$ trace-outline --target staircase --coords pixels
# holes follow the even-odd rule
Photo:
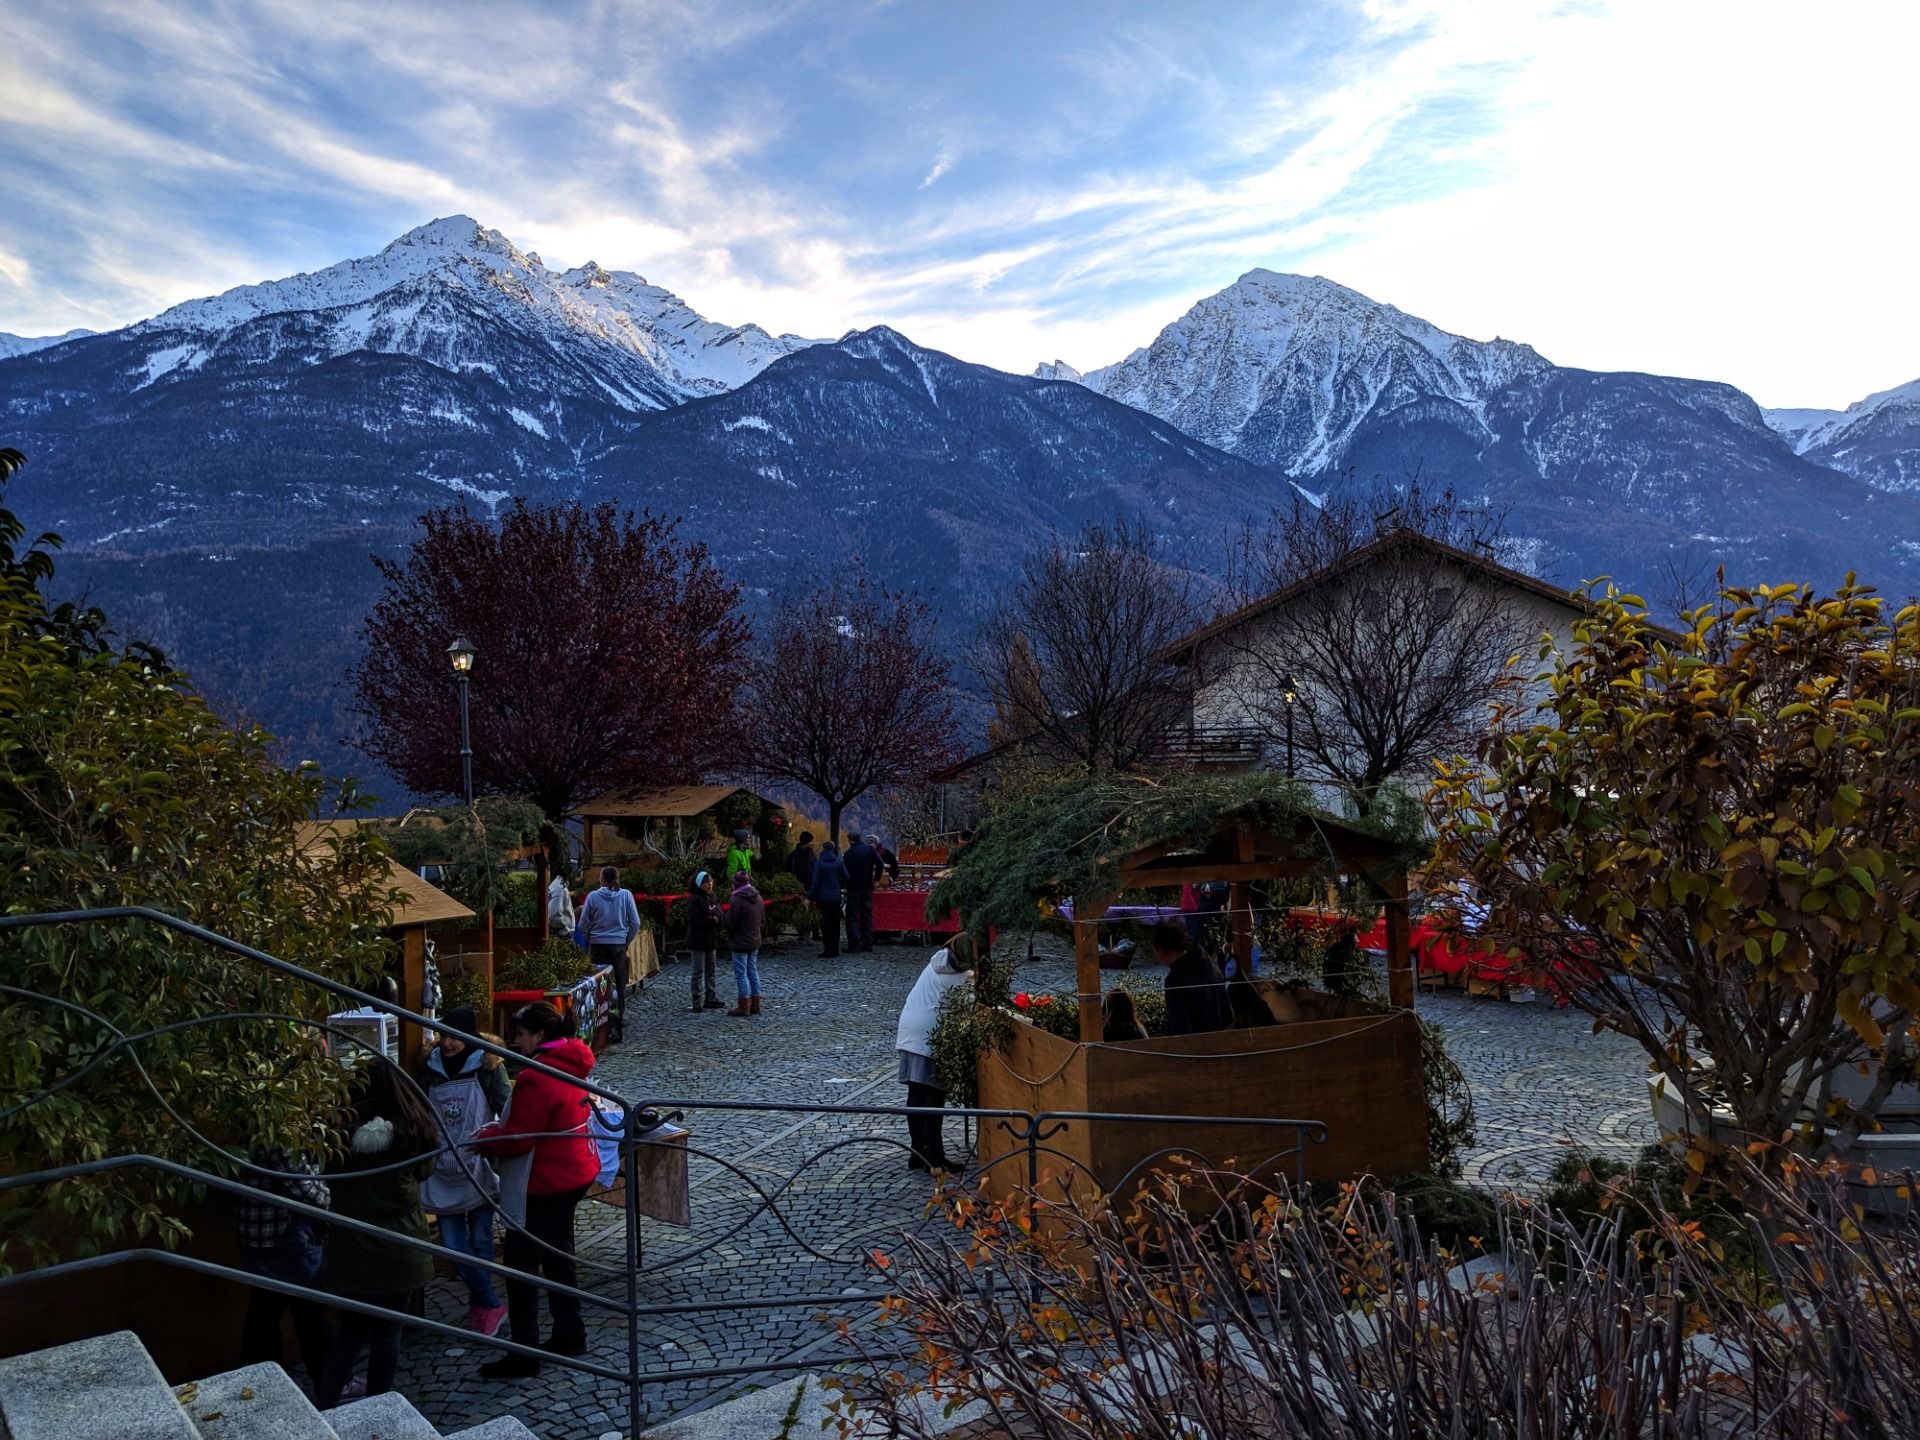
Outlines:
[[[518,1418],[501,1417],[444,1436],[398,1392],[369,1397],[320,1413],[278,1364],[256,1364],[176,1387],[169,1386],[138,1338],[128,1330],[0,1360],[0,1440],[539,1440]]]

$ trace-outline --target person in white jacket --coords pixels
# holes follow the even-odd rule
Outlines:
[[[575,930],[577,921],[575,906],[564,877],[556,874],[549,885],[546,898],[549,934],[570,938]]]
[[[961,932],[930,958],[904,1003],[898,1025],[899,1078],[906,1085],[908,1107],[941,1108],[947,1103],[932,1058],[931,1036],[943,999],[958,986],[973,984],[978,949],[972,936]],[[942,1118],[932,1115],[909,1116],[910,1169],[928,1171],[953,1169],[945,1155]]]

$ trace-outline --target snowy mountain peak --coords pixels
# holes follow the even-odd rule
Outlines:
[[[1116,364],[1086,373],[1081,382],[1111,398],[1139,407],[1215,446],[1276,466],[1292,476],[1313,475],[1338,464],[1357,427],[1370,416],[1438,398],[1461,408],[1462,423],[1493,439],[1487,418],[1487,399],[1519,377],[1551,368],[1531,347],[1501,340],[1482,342],[1457,336],[1323,277],[1256,269],[1193,306],[1146,347]],[[1076,378],[1056,364],[1036,372],[1043,378]]]
[[[1036,367],[1032,376],[1037,379],[1073,382],[1084,381],[1083,373],[1063,360],[1057,359],[1052,362],[1044,362]]]
[[[74,340],[89,337],[97,332],[84,329],[73,329],[57,335],[30,337],[0,332],[0,360],[35,352]]]
[[[1884,488],[1905,491],[1920,490],[1920,383],[1918,379],[1851,403],[1845,410],[1806,408],[1770,409],[1762,412],[1767,424],[1790,444],[1796,453]]]
[[[511,251],[515,248],[500,232],[487,229],[471,217],[463,214],[435,219],[406,232],[386,246],[383,253],[409,248],[478,249]]]
[[[594,261],[557,273],[502,234],[463,214],[439,218],[408,231],[375,254],[176,306],[129,329],[153,347],[134,372],[141,387],[200,369],[215,353],[240,351],[258,363],[295,348],[316,361],[361,352],[413,355],[450,370],[502,374],[497,350],[503,334],[512,334],[552,353],[554,382],[572,391],[584,385],[586,394],[638,411],[735,388],[782,355],[816,342],[791,335],[775,339],[756,326],[730,327],[704,318],[678,297],[631,272],[611,271]],[[262,324],[276,331],[271,338],[249,334]]]

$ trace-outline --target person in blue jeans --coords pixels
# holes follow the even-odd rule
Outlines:
[[[727,914],[727,927],[736,983],[737,1003],[727,1014],[736,1018],[761,1014],[761,999],[757,955],[763,937],[765,910],[763,898],[753,885],[750,873],[742,871],[735,878]]]
[[[444,1031],[422,1061],[420,1079],[440,1131],[433,1172],[420,1188],[421,1207],[437,1217],[441,1245],[487,1262],[493,1259],[494,1202],[498,1193],[498,1179],[490,1164],[466,1144],[475,1132],[498,1119],[506,1108],[510,1087],[500,1058],[466,1044],[459,1035],[479,1035],[473,1008],[456,1005],[439,1017]],[[507,1312],[494,1287],[492,1273],[479,1266],[457,1265],[458,1273],[469,1289],[469,1327],[488,1336],[497,1332]]]

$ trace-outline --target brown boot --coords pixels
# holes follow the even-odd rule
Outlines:
[[[751,998],[751,1013],[756,1016],[761,1013],[762,1005],[761,998],[758,994]]]
[[[742,996],[734,1007],[726,1011],[727,1016],[735,1018],[747,1017],[754,1013],[750,997]]]

